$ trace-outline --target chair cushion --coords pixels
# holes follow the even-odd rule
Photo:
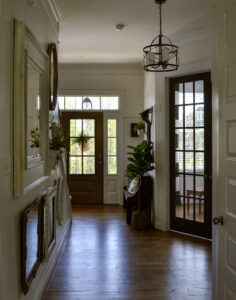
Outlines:
[[[134,194],[139,190],[139,180],[137,177],[133,179],[130,184],[128,190],[129,193]]]

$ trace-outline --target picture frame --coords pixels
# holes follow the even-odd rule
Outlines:
[[[138,133],[135,129],[135,128],[137,124],[138,123],[130,123],[130,136],[133,137],[139,137]]]
[[[44,196],[45,205],[44,206],[44,214],[45,218],[44,227],[44,247],[45,259],[48,260],[56,244],[56,211],[57,191],[57,185],[56,185],[52,187],[48,189],[48,190]]]
[[[43,260],[43,247],[44,225],[44,203],[42,199],[37,199],[28,207],[23,211],[21,221],[21,277],[22,287],[24,294],[28,294],[27,293],[34,278],[35,278],[40,265]]]

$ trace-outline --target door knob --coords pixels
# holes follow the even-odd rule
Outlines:
[[[224,223],[224,217],[222,216],[217,216],[219,217],[214,217],[213,220],[213,224],[215,225],[219,225],[217,224],[223,225]]]

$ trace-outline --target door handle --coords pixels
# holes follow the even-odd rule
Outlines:
[[[221,224],[219,225],[224,225],[224,217],[222,216],[217,216],[219,217],[214,217],[213,220],[213,224],[216,225]]]

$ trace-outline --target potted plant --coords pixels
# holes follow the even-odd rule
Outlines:
[[[52,122],[50,128],[48,128],[52,131],[52,135],[49,139],[49,168],[50,170],[54,169],[56,165],[58,160],[59,160],[64,148],[66,147],[66,139],[63,133],[63,131],[61,127],[57,126],[55,122]],[[32,144],[31,145],[32,148],[39,148],[40,146],[40,135],[39,130],[40,129],[36,128],[30,131],[30,134],[32,139],[30,140]]]
[[[82,151],[83,149],[83,152],[88,152],[90,150],[90,146],[88,142],[91,138],[91,137],[84,135],[82,133],[77,137],[73,138],[72,143],[75,144],[77,143],[81,149],[81,153]]]
[[[143,122],[138,122],[134,128],[134,131],[138,133],[139,136],[145,132],[145,123]]]
[[[127,146],[134,151],[127,153],[131,156],[127,159],[131,162],[127,166],[126,171],[126,175],[131,179],[138,179],[139,189],[140,190],[141,179],[144,174],[155,169],[153,165],[152,147],[152,143],[149,142],[145,140],[143,142],[135,147],[131,146]],[[143,229],[148,227],[149,223],[149,216],[147,211],[141,209],[141,196],[139,191],[138,200],[138,206],[137,210],[133,212],[132,217],[132,224],[134,228],[139,229]]]

